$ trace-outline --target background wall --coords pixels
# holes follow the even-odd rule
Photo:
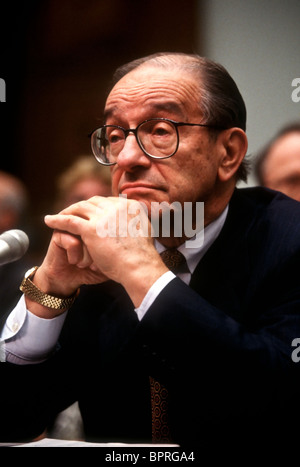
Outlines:
[[[300,0],[204,0],[199,7],[198,14],[202,27],[201,41],[199,45],[201,53],[219,62],[226,67],[237,83],[244,98],[248,112],[248,121],[249,153],[255,154],[258,149],[268,141],[281,126],[300,118],[300,103],[294,103],[291,98],[293,88],[291,84],[293,79],[300,76]],[[250,179],[250,184],[255,180]]]
[[[191,52],[199,41],[196,37],[196,14],[197,0],[153,0],[147,1],[129,0],[30,0],[26,2],[19,2],[18,7],[6,5],[6,20],[9,27],[2,29],[1,38],[1,55],[6,54],[5,68],[0,71],[0,78],[7,78],[7,99],[5,111],[10,111],[10,124],[2,134],[9,144],[2,162],[9,170],[17,171],[29,185],[37,206],[40,210],[44,201],[53,195],[55,176],[63,170],[81,154],[91,153],[89,135],[92,130],[102,122],[102,109],[112,71],[118,66],[134,58],[160,50],[178,50]]]

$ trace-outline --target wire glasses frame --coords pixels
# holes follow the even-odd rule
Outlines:
[[[164,118],[154,118],[143,121],[135,128],[126,129],[117,125],[105,125],[93,131],[91,135],[91,145],[93,153],[98,162],[107,166],[115,165],[119,154],[122,150],[129,133],[133,133],[140,148],[148,157],[155,159],[164,159],[172,157],[177,151],[179,146],[179,136],[178,127],[183,126],[193,126],[213,128],[221,130],[226,128],[223,127],[199,123],[191,123],[179,122]]]

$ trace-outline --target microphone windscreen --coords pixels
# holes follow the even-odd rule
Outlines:
[[[29,240],[27,234],[21,230],[17,229],[7,231],[0,235],[0,265],[6,264],[17,260],[23,256],[26,252],[29,246]]]

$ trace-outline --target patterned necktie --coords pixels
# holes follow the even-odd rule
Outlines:
[[[183,254],[175,248],[171,248],[162,252],[160,255],[166,266],[175,274],[186,272],[188,272],[188,268],[186,260]]]
[[[168,390],[159,382],[152,377],[150,377],[151,400],[152,420],[152,442],[157,443],[161,443],[172,442],[170,432],[168,420]],[[175,274],[188,271],[186,261],[184,255],[174,248],[163,251],[160,255],[167,267]]]
[[[151,398],[152,424],[152,443],[164,443],[171,442],[170,430],[168,420],[168,390],[160,383],[151,376],[149,378],[150,382]]]

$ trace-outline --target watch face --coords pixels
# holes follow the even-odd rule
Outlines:
[[[25,278],[27,278],[38,268],[34,267],[30,269],[25,273]]]

